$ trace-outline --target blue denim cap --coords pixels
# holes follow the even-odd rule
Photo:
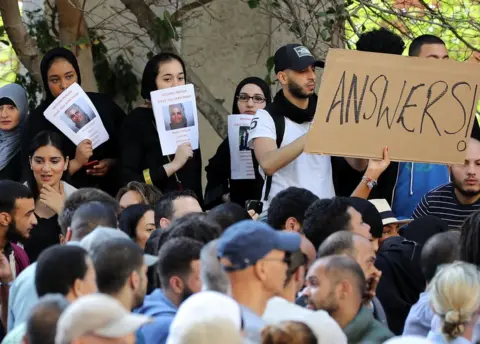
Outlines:
[[[243,270],[252,265],[264,257],[273,250],[278,250],[288,252],[294,252],[300,250],[301,237],[298,233],[292,232],[276,231],[266,223],[250,220],[246,220],[233,225],[226,230],[218,240],[218,258],[225,258],[229,260],[232,265],[227,267],[229,271]]]

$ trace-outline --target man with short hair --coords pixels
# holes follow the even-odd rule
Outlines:
[[[382,273],[375,267],[375,263],[376,257],[374,249],[369,240],[358,234],[346,231],[339,231],[331,235],[323,242],[318,251],[318,257],[321,258],[328,256],[345,254],[353,258],[361,267],[367,282],[366,283],[365,294],[363,297],[364,304],[367,308],[371,309],[376,319],[386,326],[388,326],[385,312],[380,302],[376,296],[376,289]]]
[[[207,215],[207,219],[217,223],[221,228],[222,232],[232,225],[240,221],[252,219],[252,218],[248,211],[243,207],[236,203],[230,202],[228,203],[224,203],[216,206],[212,209],[208,211]]]
[[[203,246],[200,255],[200,277],[203,290],[209,290],[219,292],[225,294],[230,294],[230,284],[227,273],[224,271],[222,266],[218,259],[218,239],[216,239]]]
[[[434,277],[439,267],[444,264],[449,264],[459,259],[459,250],[460,232],[456,231],[448,231],[450,232],[439,233],[430,238],[425,244],[422,249],[421,256],[421,264],[423,273],[428,284]],[[406,320],[403,335],[416,335],[426,337],[431,329],[431,325],[434,314],[429,302],[429,291],[421,292],[418,302],[412,306]]]
[[[416,37],[411,43],[409,49],[409,56],[414,56],[427,58],[444,59],[449,59],[448,52],[445,42],[440,38],[433,35],[426,34]]]
[[[96,277],[95,271],[93,263],[86,250],[81,247],[72,245],[55,245],[44,250],[40,255],[36,263],[35,285],[37,297],[42,297],[48,294],[58,294],[63,295],[70,303],[83,296],[97,292]],[[21,323],[9,332],[3,343],[7,344],[19,343],[20,338],[24,336],[26,329],[26,323]],[[34,302],[31,307],[35,306]]]
[[[294,187],[290,187],[280,192],[272,198],[268,212],[267,223],[275,229],[279,229],[293,231],[300,233],[303,233],[303,224],[306,210],[316,201],[318,200],[318,197],[310,191],[306,189]]]
[[[307,277],[307,286],[304,292],[308,299],[308,304],[307,308],[315,310],[326,310],[337,322],[343,330],[347,337],[349,343],[382,343],[394,336],[388,329],[379,322],[373,318],[372,314],[362,303],[365,290],[366,281],[362,269],[352,258],[345,255],[335,255],[318,259],[309,270]]]
[[[55,344],[107,344],[112,343],[135,344],[135,332],[142,326],[150,322],[150,318],[145,316],[129,313],[116,299],[104,294],[95,294],[81,298],[68,307],[62,314],[59,319],[57,325],[57,332],[55,340]]]
[[[337,197],[330,199],[320,199],[313,203],[307,210],[305,214],[304,226],[304,230],[307,237],[312,243],[317,250],[325,239],[335,232],[345,230],[362,235],[370,240],[372,236],[370,232],[370,226],[364,222],[362,216],[349,202],[348,198],[342,197]]]
[[[480,209],[480,141],[470,138],[466,154],[464,165],[450,165],[449,168],[451,182],[436,188],[424,195],[414,212],[413,217],[417,218],[428,215],[432,215],[438,217],[446,222],[450,229],[455,229],[460,227],[468,216]]]
[[[29,311],[38,298],[35,288],[35,275],[36,263],[29,266],[13,283],[10,290],[8,309],[8,330],[13,329],[17,324],[25,322]],[[71,238],[66,240],[68,229],[71,227],[72,219],[76,210],[85,203],[94,202],[99,202],[107,206],[111,206],[117,214],[119,210],[118,205],[114,198],[99,189],[89,188],[83,188],[76,191],[68,197],[65,201],[64,209],[58,218],[58,222],[61,229],[61,235],[60,242],[68,242],[73,243]],[[71,235],[79,240],[83,239],[73,231]],[[98,227],[95,223],[91,222],[89,226],[91,228]],[[97,217],[97,220],[104,220]]]
[[[287,278],[282,292],[277,296],[273,297],[268,301],[266,309],[262,317],[268,324],[273,324],[285,321],[297,321],[302,322],[309,326],[315,335],[318,343],[329,342],[338,344],[347,343],[346,337],[337,323],[323,310],[312,311],[295,304],[295,299],[298,292],[304,287],[306,268],[308,268],[308,259],[305,253],[301,251],[297,251],[290,255],[290,261],[287,273]]]
[[[49,294],[40,298],[36,304],[33,307],[27,319],[26,326],[26,332],[23,341],[24,344],[36,344],[55,343],[56,329],[57,322],[60,316],[70,303],[62,294]]]
[[[143,327],[141,331],[145,339],[145,344],[165,344],[169,333],[170,326],[180,304],[191,295],[201,290],[200,275],[200,252],[203,244],[190,238],[181,237],[168,240],[161,248],[159,254],[159,258],[157,267],[162,289],[157,289],[146,297],[141,307],[136,310],[137,313],[143,314],[154,317],[154,322]]]
[[[218,256],[224,269],[228,274],[231,287],[231,295],[241,306],[243,314],[244,330],[247,338],[254,342],[260,342],[261,331],[265,325],[261,317],[265,311],[269,298],[281,294],[286,280],[290,253],[299,251],[302,239],[298,233],[276,231],[267,224],[250,220],[246,220],[233,225],[223,233],[218,242]]]
[[[272,103],[262,110],[258,110],[251,122],[249,137],[249,147],[253,149],[260,166],[260,171],[265,180],[262,195],[264,210],[268,210],[271,198],[287,187],[292,186],[308,189],[320,198],[332,198],[335,194],[330,157],[325,155],[305,154],[304,149],[308,132],[316,110],[317,98],[315,94],[316,78],[315,67],[324,68],[324,62],[315,59],[307,47],[297,44],[288,44],[279,48],[274,55],[275,73],[282,88],[276,95]],[[357,168],[354,160],[349,158],[348,163]]]
[[[155,207],[155,224],[158,228],[163,229],[167,228],[173,220],[181,217],[189,213],[202,212],[202,209],[194,193],[188,189],[184,191],[177,191],[166,193],[160,197]]]

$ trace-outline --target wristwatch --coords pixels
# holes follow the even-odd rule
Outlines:
[[[363,175],[362,180],[365,180],[367,186],[371,191],[377,184],[377,180],[375,180],[366,176],[364,176]]]

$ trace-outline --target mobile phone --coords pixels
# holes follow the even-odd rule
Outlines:
[[[263,210],[263,203],[262,201],[254,200],[247,200],[245,204],[246,209],[247,211],[252,210],[254,210],[256,214],[261,214]]]
[[[97,160],[92,160],[94,161],[87,162],[87,163],[82,166],[86,168],[91,168],[99,164],[99,161]]]

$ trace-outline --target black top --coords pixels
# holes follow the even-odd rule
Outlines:
[[[61,233],[61,229],[58,223],[58,215],[55,215],[47,219],[38,217],[35,213],[38,223],[31,231],[29,239],[23,242],[24,248],[30,260],[30,264],[36,261],[43,250],[60,242],[59,236]]]
[[[118,159],[118,140],[120,127],[125,117],[125,113],[109,96],[98,93],[87,92],[87,94],[97,110],[109,135],[109,140],[98,147],[94,150],[90,161],[106,159]],[[22,137],[22,158],[23,166],[29,170],[28,163],[28,150],[31,140],[40,132],[46,130],[59,133],[64,139],[66,144],[67,153],[71,160],[75,157],[76,145],[50,122],[44,117],[43,113],[50,104],[45,101],[31,113],[26,122]],[[77,188],[88,187],[93,187],[101,189],[111,194],[116,194],[119,185],[118,180],[118,169],[114,167],[103,177],[99,177],[91,176],[86,174],[86,169],[81,169],[74,174],[71,178],[71,184]]]
[[[20,152],[15,155],[5,167],[1,170],[0,171],[0,180],[10,180],[19,182],[22,180],[21,175],[22,167],[21,154]]]
[[[163,165],[167,164],[174,159],[174,155],[168,156],[163,155],[152,109],[139,107],[133,110],[126,118],[123,124],[120,136],[120,150],[121,154],[120,161],[122,181],[123,184],[133,181],[146,182],[143,172],[145,170],[149,170],[152,183],[163,192],[167,192],[182,189],[187,190],[192,190],[196,194],[201,205],[203,206],[202,181],[202,162],[200,149],[194,150],[194,154],[193,158],[188,160],[184,166],[176,173],[182,185],[178,184],[174,174],[168,178]]]
[[[258,172],[258,168],[255,169],[256,179],[248,180],[234,180],[230,179],[231,175],[230,154],[228,136],[219,146],[215,155],[209,161],[209,165],[204,169],[206,170],[207,184],[205,192],[205,205],[206,209],[210,209],[217,205],[223,203],[222,196],[230,192],[230,200],[244,207],[247,200],[260,200],[262,192],[263,180]],[[255,163],[254,167],[259,167]]]
[[[365,171],[361,172],[353,169],[343,157],[331,157],[332,167],[332,173],[336,196],[340,196],[349,197],[360,183]],[[372,189],[368,198],[371,199],[386,199],[391,205],[394,187],[396,183],[398,171],[398,162],[391,162],[389,166],[380,177],[378,180],[378,184]]]

